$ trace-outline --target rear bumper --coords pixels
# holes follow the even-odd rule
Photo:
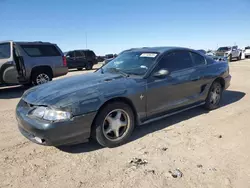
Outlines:
[[[224,89],[226,90],[230,85],[231,79],[232,78],[231,75],[228,75],[225,79],[225,85]]]
[[[68,73],[68,67],[61,66],[63,67],[58,67],[54,70],[53,77],[57,77],[65,75]]]
[[[68,121],[58,122],[50,122],[32,118],[27,115],[27,110],[19,106],[18,106],[16,110],[16,118],[18,123],[18,127],[21,133],[28,139],[35,143],[43,145],[57,146],[69,144],[73,144],[85,142],[90,137],[92,121],[93,121],[96,114],[95,112],[75,117]],[[43,141],[41,142],[37,141],[37,137]]]

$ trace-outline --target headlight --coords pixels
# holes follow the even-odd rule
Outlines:
[[[71,114],[68,112],[57,110],[51,109],[47,107],[37,107],[37,108],[32,111],[31,111],[30,115],[46,120],[53,121],[67,120],[71,118]]]

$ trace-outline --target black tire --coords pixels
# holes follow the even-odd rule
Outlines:
[[[88,70],[92,70],[93,66],[93,63],[92,62],[88,62],[86,65],[85,69]]]
[[[78,71],[83,70],[83,68],[77,68]]]
[[[125,103],[121,102],[113,102],[108,104],[103,108],[101,110],[98,114],[94,122],[92,129],[92,137],[94,137],[99,144],[105,147],[115,147],[123,144],[128,140],[132,133],[134,129],[135,125],[135,120],[133,112],[130,106]],[[112,113],[116,113],[115,109],[116,110],[121,110],[127,113],[125,114],[128,115],[129,119],[127,119],[127,123],[126,127],[121,129],[121,126],[118,130],[119,134],[122,133],[120,139],[119,137],[115,138],[111,138],[109,137],[111,134],[111,137],[116,137],[115,132],[110,131],[110,133],[105,133],[105,129],[109,129],[110,125],[108,125],[108,128],[106,123],[108,122],[106,118],[111,116],[113,114],[110,112],[115,111]],[[115,119],[116,114],[115,117],[111,117]],[[123,115],[119,116],[122,117]],[[121,120],[121,119],[122,118],[118,119]],[[124,120],[126,120],[125,117]]]
[[[32,84],[34,85],[38,85],[43,84],[43,83],[38,81],[38,77],[42,75],[45,77],[46,77],[46,82],[43,82],[46,83],[52,80],[52,73],[50,71],[46,70],[39,70],[41,71],[36,71],[32,73],[31,80]]]
[[[208,95],[206,99],[204,107],[209,110],[213,110],[219,107],[221,101],[223,89],[220,83],[216,81],[215,81],[210,88],[209,93],[208,91]],[[216,92],[217,96],[213,93]],[[214,98],[215,98],[218,97],[215,101]]]
[[[245,56],[245,59],[249,58],[247,57],[249,56]]]

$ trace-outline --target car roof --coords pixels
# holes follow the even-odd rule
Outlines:
[[[15,41],[9,40],[7,41],[0,41],[0,43],[12,42],[20,45],[41,45],[42,44],[49,45],[47,44],[52,45],[56,45],[54,44],[49,42],[35,41],[29,42],[25,41],[27,42],[23,41]]]
[[[21,45],[55,45],[55,44],[48,42],[35,41],[33,42],[15,42],[14,40],[14,43]]]
[[[80,49],[76,50],[70,50],[73,51],[91,51],[93,50],[85,49]]]
[[[183,50],[196,51],[188,48],[180,47],[144,47],[142,48],[134,48],[127,50],[122,51],[125,52],[129,52],[127,51],[132,52],[149,52],[164,53],[171,50],[171,51],[174,50]]]

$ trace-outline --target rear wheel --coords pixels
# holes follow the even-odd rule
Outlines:
[[[93,66],[93,63],[91,62],[89,62],[87,63],[85,68],[87,69],[85,70],[92,70]]]
[[[215,109],[219,107],[222,96],[222,87],[220,83],[216,81],[216,82],[213,83],[210,89],[207,97],[205,103],[205,108],[209,110],[211,110]]]
[[[125,143],[131,135],[134,129],[135,122],[134,117],[133,111],[131,110],[130,106],[124,103],[120,102],[112,102],[114,103],[107,104],[98,114],[93,126],[93,136],[97,141],[100,145],[107,147],[115,147]]]
[[[52,80],[52,73],[51,75],[50,71],[46,71],[44,70],[42,71],[37,71],[32,74],[32,76],[31,80],[33,85],[40,85],[48,82]]]
[[[83,70],[83,68],[77,68],[78,71]]]

